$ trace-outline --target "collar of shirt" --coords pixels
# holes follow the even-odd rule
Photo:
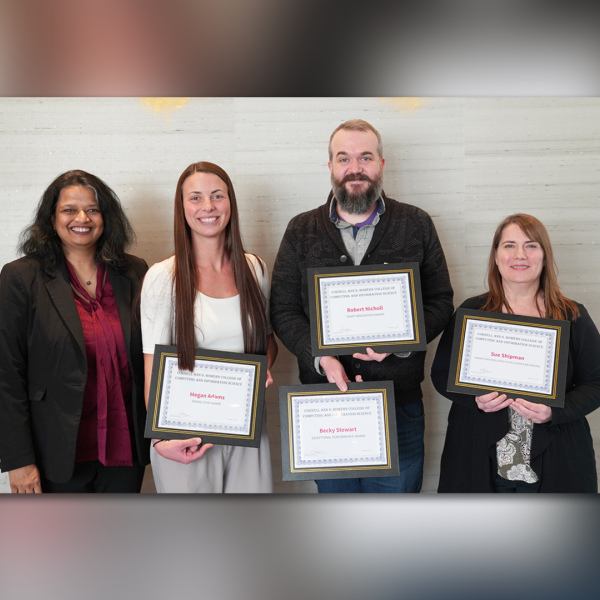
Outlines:
[[[339,215],[337,211],[337,202],[334,196],[332,199],[330,209],[330,219],[339,229],[343,228],[352,227],[353,236],[355,239],[359,229],[364,226],[371,225],[375,225],[378,223],[380,215],[385,212],[385,205],[381,195],[378,199],[376,208],[366,220],[360,223],[353,225],[343,220]]]

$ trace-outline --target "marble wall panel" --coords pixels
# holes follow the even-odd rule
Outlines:
[[[283,232],[292,216],[323,204],[330,187],[327,148],[330,133],[339,123],[352,118],[365,118],[380,130],[384,143],[386,192],[392,197],[419,206],[431,214],[445,249],[458,306],[466,297],[482,291],[490,241],[497,223],[506,215],[518,211],[530,212],[546,223],[553,241],[564,293],[584,303],[600,323],[600,252],[598,192],[600,188],[600,101],[592,98],[196,98],[185,99],[137,98],[5,98],[0,100],[0,204],[4,212],[0,229],[0,266],[16,257],[16,237],[29,220],[43,190],[58,173],[79,167],[99,175],[118,192],[139,236],[135,252],[152,264],[172,252],[173,197],[178,176],[189,163],[205,159],[223,166],[234,180],[241,216],[242,232],[247,249],[263,257],[271,271]],[[427,377],[436,344],[430,344],[423,387],[427,421],[424,492],[436,491],[449,402],[436,393]],[[282,483],[277,388],[267,390],[268,422],[277,492],[315,492],[314,482]],[[273,373],[277,385],[298,383],[296,361],[282,345]],[[600,416],[590,418],[595,439],[600,445]]]
[[[529,213],[540,219],[549,231],[559,272],[559,282],[565,295],[585,304],[595,322],[600,324],[600,242],[599,238],[600,216],[598,201],[600,189],[600,101],[595,98],[531,98],[483,99],[467,99],[465,106],[465,250],[466,291],[471,295],[481,291],[491,240],[497,224],[507,215],[517,212]],[[600,442],[600,414],[596,412],[588,417],[597,450]]]

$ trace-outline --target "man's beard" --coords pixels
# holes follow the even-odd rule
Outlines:
[[[383,187],[383,176],[381,172],[375,179],[371,179],[367,176],[363,174],[352,174],[348,175],[338,182],[332,177],[332,187],[333,193],[341,210],[349,214],[361,215],[367,212],[375,201],[380,197]],[[347,181],[361,180],[368,181],[369,185],[363,192],[353,193],[347,191],[346,186]]]

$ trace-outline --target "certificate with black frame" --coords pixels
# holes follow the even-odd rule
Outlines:
[[[570,321],[555,320],[487,312],[470,309],[457,309],[456,319],[447,391],[465,393],[479,396],[494,391],[553,407],[563,407],[564,403],[570,329]]]
[[[424,322],[420,279],[418,263],[394,264],[308,269],[308,285],[312,350],[313,356],[342,355],[366,352],[367,346],[379,353],[427,350]]]
[[[335,384],[320,384],[296,386],[283,386],[279,388],[282,458],[282,476],[284,481],[376,477],[399,476],[398,452],[393,387],[392,381],[349,383],[347,392],[341,392]]]
[[[146,438],[179,439],[201,437],[204,443],[259,447],[263,420],[267,366],[267,356],[225,352],[200,349],[195,349],[195,364],[193,372],[178,369],[177,346],[156,345],[154,356],[145,433]]]

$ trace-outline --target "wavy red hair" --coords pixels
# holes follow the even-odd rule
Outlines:
[[[516,224],[530,240],[539,243],[544,253],[544,265],[540,277],[538,293],[543,295],[545,306],[545,318],[563,320],[576,319],[579,315],[579,308],[575,302],[567,298],[561,293],[557,277],[558,271],[554,257],[552,247],[548,233],[541,221],[530,215],[518,213],[506,217],[498,226],[494,235],[488,263],[487,276],[487,282],[489,291],[487,301],[481,310],[493,312],[502,312],[503,305],[509,314],[514,314],[505,296],[501,276],[495,260],[497,250],[501,240],[503,231],[508,225]]]

